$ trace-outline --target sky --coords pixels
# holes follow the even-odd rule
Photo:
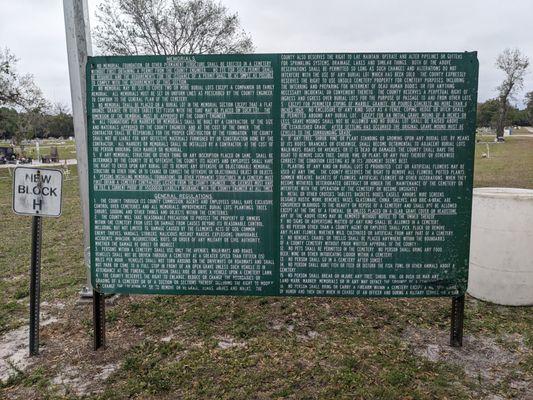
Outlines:
[[[517,106],[524,107],[524,93],[533,90],[533,31],[530,26],[533,13],[533,0],[326,0],[221,0],[230,10],[239,14],[242,26],[252,37],[257,53],[300,52],[367,52],[478,51],[480,68],[478,101],[483,101],[496,96],[496,88],[503,78],[503,73],[495,67],[496,56],[505,48],[517,48],[530,59],[532,64],[526,77],[524,88],[516,97]],[[8,47],[19,59],[18,72],[33,74],[36,82],[49,100],[71,106],[62,0],[0,0],[0,48]],[[95,9],[100,0],[88,0],[92,27],[96,24]]]

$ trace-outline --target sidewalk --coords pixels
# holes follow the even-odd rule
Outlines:
[[[67,160],[61,160],[60,162],[54,163],[44,163],[40,162],[32,161],[32,163],[20,164],[4,164],[0,165],[0,168],[15,168],[19,166],[33,167],[37,167],[41,166],[46,167],[58,166],[71,165],[77,165],[77,160],[75,159],[69,159]]]

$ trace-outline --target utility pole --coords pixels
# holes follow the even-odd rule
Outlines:
[[[75,137],[81,206],[83,222],[83,234],[84,258],[87,278],[87,282],[80,292],[82,298],[92,298],[92,291],[90,279],[90,248],[88,180],[87,126],[86,89],[86,72],[85,68],[88,55],[92,57],[92,48],[90,32],[89,15],[87,0],[63,0],[67,50],[71,93],[73,118]]]

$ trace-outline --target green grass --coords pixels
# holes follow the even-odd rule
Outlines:
[[[533,374],[533,314],[528,307],[500,307],[468,298],[465,319],[466,334],[496,339],[503,348],[519,357],[520,362],[511,370],[504,373],[500,382],[481,380],[465,375],[462,367],[443,361],[432,362],[416,354],[416,342],[404,335],[410,329],[426,329],[445,341],[448,334],[450,299],[395,299],[273,298],[177,296],[128,296],[106,310],[108,349],[95,353],[91,349],[91,306],[76,306],[77,293],[85,279],[76,168],[71,168],[71,174],[65,183],[63,215],[58,219],[45,218],[42,269],[42,300],[50,303],[60,301],[65,304],[64,309],[44,309],[55,314],[61,321],[42,328],[43,353],[32,367],[0,386],[0,398],[33,398],[56,399],[81,397],[53,383],[53,379],[70,367],[74,367],[82,380],[94,379],[102,365],[117,364],[117,368],[107,380],[94,383],[102,391],[86,397],[92,399],[279,399],[462,399],[483,398],[491,394],[507,398],[517,398],[525,392],[514,386],[513,381]],[[28,309],[28,274],[31,218],[14,215],[11,210],[11,181],[7,170],[0,169],[0,334],[26,324]],[[533,139],[511,138],[503,144],[491,145],[491,159],[481,159],[482,146],[476,146],[475,186],[512,186],[533,188]],[[218,346],[221,340],[233,340],[234,347],[223,349]],[[509,335],[517,335],[521,341],[509,340]]]
[[[185,399],[208,398],[248,399],[253,398],[380,398],[398,399],[403,397],[428,398],[429,394],[441,397],[467,398],[466,391],[458,392],[452,384],[460,375],[448,366],[427,364],[413,356],[407,347],[401,345],[376,330],[370,330],[363,324],[356,324],[349,330],[345,329],[347,321],[333,315],[326,321],[317,321],[309,314],[306,323],[318,328],[319,338],[309,341],[298,339],[296,334],[259,330],[247,340],[246,347],[232,350],[221,350],[208,338],[205,346],[187,350],[186,338],[167,343],[143,342],[134,348],[124,361],[122,369],[114,376],[114,384],[99,398],[108,399],[123,397],[170,395]],[[428,372],[442,376],[442,384],[437,387],[423,377]],[[269,317],[271,307],[264,305],[263,309]],[[185,330],[184,335],[193,334],[193,330]],[[315,306],[320,306],[323,301],[313,302]],[[304,304],[300,304],[302,308],[309,308]],[[296,303],[309,303],[305,300]],[[222,325],[218,330],[225,331]]]
[[[475,172],[474,187],[500,187],[533,188],[533,134],[532,137],[508,137],[504,143],[494,143],[494,136],[485,136],[479,137],[481,142],[489,142],[489,152],[486,144],[476,144],[475,166]],[[482,158],[483,153],[490,154],[490,158]]]
[[[517,127],[517,128],[512,130],[512,134],[515,135],[521,134],[519,135],[528,134],[533,134],[533,131],[531,131],[532,127]]]

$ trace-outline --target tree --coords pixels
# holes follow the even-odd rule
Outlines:
[[[18,114],[16,129],[11,139],[14,145],[20,146],[22,151],[24,151],[24,141],[29,140],[38,136],[43,137],[47,137],[46,117],[43,109],[32,109]]]
[[[529,125],[533,126],[533,91],[532,91],[526,94],[526,112]]]
[[[73,136],[74,129],[73,124],[73,120],[72,116],[69,112],[68,107],[62,104],[57,103],[54,107],[52,114],[46,117],[46,124],[48,136],[57,138],[61,137],[65,137]]]
[[[23,141],[34,137],[38,131],[44,129],[44,114],[50,106],[35,83],[31,74],[21,75],[16,71],[17,57],[6,48],[0,52],[0,106],[5,106],[19,111],[15,119],[11,113],[11,122],[14,123],[14,129],[10,133],[11,140],[17,145],[23,146]]]
[[[17,58],[7,48],[0,51],[0,106],[5,106],[27,110],[40,109],[45,109],[48,105],[42,94],[41,90],[35,85],[32,74],[19,75],[16,70]]]
[[[497,87],[499,94],[500,109],[497,127],[497,137],[502,138],[509,105],[509,101],[513,98],[514,93],[523,86],[523,79],[529,64],[528,58],[520,53],[518,49],[506,49],[497,57],[496,66],[505,73],[505,78],[501,85]]]
[[[100,4],[97,13],[98,24],[94,33],[96,45],[104,54],[117,55],[160,54],[164,55],[181,54],[244,53],[253,51],[252,39],[241,29],[238,15],[230,13],[226,7],[212,0],[110,0]]]
[[[14,69],[17,61],[16,57],[6,48],[0,52],[0,105],[10,104],[16,101],[19,96],[18,86],[16,83],[17,79],[17,75]]]
[[[511,106],[508,112],[508,116],[506,125],[519,126],[528,126],[527,112],[525,109],[523,110]]]
[[[18,114],[16,110],[9,108],[4,107],[0,107],[0,139],[11,139],[15,132],[17,128],[18,118]]]
[[[499,112],[500,104],[498,99],[490,99],[482,103],[478,103],[477,112],[477,127],[485,127],[496,128],[498,120],[498,116]]]

